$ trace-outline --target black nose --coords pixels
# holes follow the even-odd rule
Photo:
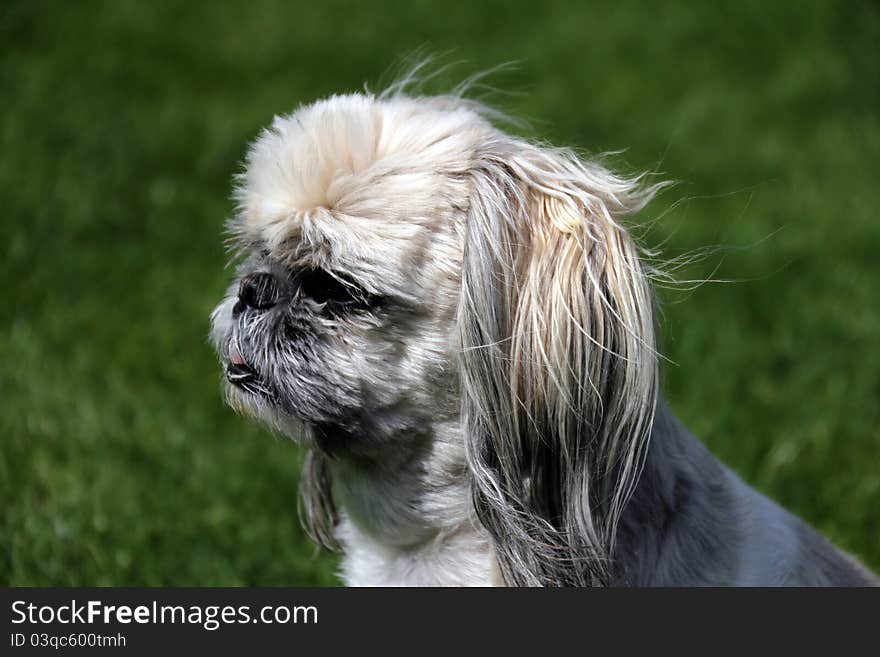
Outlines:
[[[238,295],[239,299],[233,308],[233,316],[237,316],[246,309],[265,310],[270,308],[277,304],[280,295],[278,281],[272,274],[262,272],[245,275],[240,282]]]

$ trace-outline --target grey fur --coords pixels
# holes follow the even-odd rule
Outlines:
[[[876,577],[855,559],[837,549],[805,523],[744,483],[736,474],[719,462],[679,423],[662,401],[656,415],[650,447],[643,474],[621,521],[615,558],[614,585],[629,586],[871,586],[879,583]]]

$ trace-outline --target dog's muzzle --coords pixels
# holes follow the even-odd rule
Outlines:
[[[249,366],[245,364],[239,364],[231,362],[227,365],[226,372],[226,377],[229,382],[236,385],[241,385],[256,380],[256,372]]]

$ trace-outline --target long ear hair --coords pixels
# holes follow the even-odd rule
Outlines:
[[[335,528],[338,518],[337,510],[332,494],[332,485],[329,468],[328,457],[315,449],[311,449],[305,454],[299,485],[298,510],[301,524],[307,536],[319,546],[331,551],[337,552],[342,549],[335,537]]]
[[[637,247],[618,219],[643,208],[660,186],[644,186],[642,179],[620,179],[601,166],[581,161],[571,151],[543,148],[501,135],[478,152],[474,170],[470,213],[467,221],[458,323],[461,348],[462,418],[477,515],[492,537],[502,575],[509,585],[603,585],[610,581],[617,523],[638,479],[647,449],[658,390],[658,360],[655,348],[653,297]]]

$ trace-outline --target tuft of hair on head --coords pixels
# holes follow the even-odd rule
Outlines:
[[[492,537],[500,570],[507,585],[601,586],[610,582],[617,524],[643,467],[654,416],[659,375],[655,336],[654,299],[638,247],[620,220],[642,209],[664,184],[647,185],[645,177],[621,178],[599,164],[584,161],[568,150],[540,146],[501,134],[481,146],[475,158],[471,203],[465,234],[462,290],[458,312],[463,425],[476,514]]]

